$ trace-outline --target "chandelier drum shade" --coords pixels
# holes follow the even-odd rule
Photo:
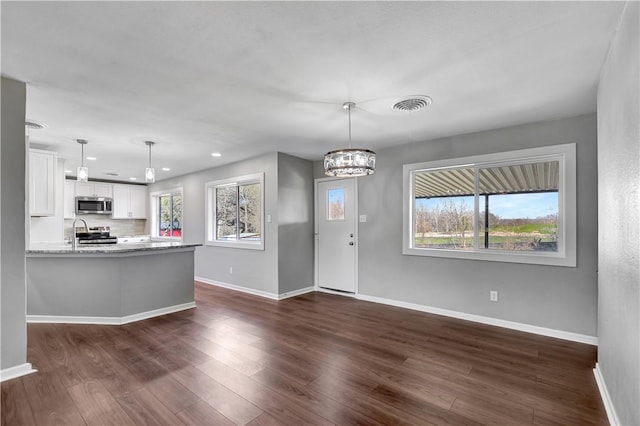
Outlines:
[[[361,176],[373,174],[375,171],[375,166],[376,156],[375,152],[368,149],[352,148],[346,148],[331,151],[325,154],[324,161],[325,174],[328,176]]]
[[[343,108],[348,110],[349,116],[349,148],[333,150],[324,155],[324,163],[325,175],[335,177],[348,177],[363,176],[373,174],[375,171],[376,155],[374,151],[368,149],[356,148],[352,148],[351,137],[351,108],[355,107],[355,103],[351,102],[347,102],[343,104]]]

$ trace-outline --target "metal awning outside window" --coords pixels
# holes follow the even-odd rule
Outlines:
[[[479,185],[479,195],[509,194],[543,192],[557,192],[559,187],[559,160],[494,167],[480,168],[478,173]],[[475,192],[475,179],[473,167],[415,172],[414,198],[436,198],[458,196],[473,196]]]

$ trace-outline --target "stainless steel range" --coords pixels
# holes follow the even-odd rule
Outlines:
[[[96,227],[89,227],[88,229],[80,228],[76,228],[76,236],[78,239],[78,245],[99,244],[116,244],[118,241],[118,237],[110,235],[110,227],[106,226],[100,226]],[[83,229],[79,232],[78,229]]]

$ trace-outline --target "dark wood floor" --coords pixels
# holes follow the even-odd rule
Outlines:
[[[595,347],[321,293],[312,293],[278,302],[197,283],[195,292],[198,308],[123,326],[29,324],[28,329],[28,359],[40,372],[2,383],[2,425],[86,425],[170,424],[217,425],[436,424],[573,425],[608,424],[592,372],[596,358]]]

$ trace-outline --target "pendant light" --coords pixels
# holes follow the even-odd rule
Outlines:
[[[342,107],[348,110],[349,122],[349,148],[345,149],[340,149],[328,152],[324,157],[324,167],[326,176],[339,177],[348,177],[363,176],[373,174],[375,170],[376,155],[374,151],[366,149],[356,148],[352,148],[351,137],[351,109],[355,107],[355,103],[351,102],[345,102]]]
[[[87,140],[81,139],[76,139],[77,143],[81,145],[81,166],[77,167],[77,181],[83,182],[87,182],[88,180],[88,167],[84,167],[84,145],[88,144]]]
[[[151,159],[151,148],[155,143],[151,141],[145,141],[145,143],[149,148],[149,163],[147,168],[145,168],[145,182],[150,183],[156,182],[155,181],[155,170],[152,166]]]

